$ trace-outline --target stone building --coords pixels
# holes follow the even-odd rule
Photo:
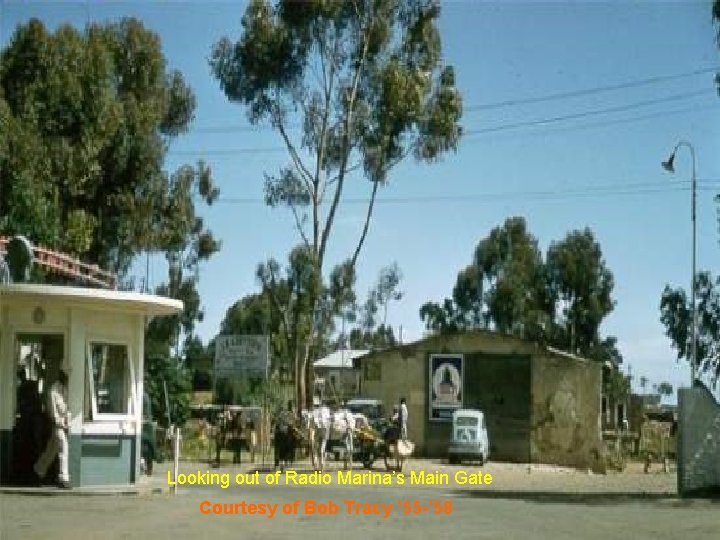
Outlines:
[[[477,408],[485,412],[491,448],[489,459],[499,461],[545,463],[602,470],[602,446],[600,426],[602,366],[598,363],[514,337],[486,331],[474,331],[460,334],[433,336],[420,341],[365,355],[354,361],[360,372],[360,392],[363,397],[382,399],[389,408],[402,397],[406,397],[408,408],[408,431],[418,454],[433,457],[445,457],[451,430],[450,418],[453,408]]]
[[[351,399],[359,394],[359,371],[353,367],[353,360],[368,353],[367,350],[342,349],[334,352],[327,356],[314,362],[315,387],[322,395],[323,399],[335,402],[345,399]]]

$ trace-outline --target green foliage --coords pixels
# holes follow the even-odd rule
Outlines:
[[[612,274],[605,266],[600,246],[594,239],[592,232],[587,228],[583,231],[572,231],[563,241],[551,244],[547,256],[547,264],[550,286],[555,297],[559,298],[563,309],[563,341],[569,345],[568,351],[588,351],[596,340],[601,321],[614,309],[614,303],[611,297],[614,282]]]
[[[159,38],[134,18],[107,24],[91,24],[82,32],[63,24],[52,34],[36,19],[17,27],[6,48],[0,52],[0,166],[4,174],[0,202],[0,234],[24,234],[35,243],[66,252],[123,275],[140,251],[175,251],[184,243],[190,228],[209,252],[213,249],[210,233],[194,222],[192,197],[197,191],[209,204],[217,195],[206,166],[184,167],[170,178],[162,168],[169,141],[187,130],[195,108],[195,97],[179,73],[167,69]]]
[[[713,279],[711,272],[701,272],[696,275],[696,302],[698,334],[696,345],[696,366],[700,371],[708,373],[715,381],[720,377],[720,349],[718,345],[720,341],[720,279]],[[691,300],[682,288],[672,288],[667,284],[661,296],[660,309],[661,315],[660,319],[665,328],[666,334],[677,351],[677,358],[692,361],[692,329]]]
[[[398,344],[398,342],[391,327],[384,325],[380,325],[376,328],[368,331],[361,328],[355,328],[351,330],[349,337],[349,344],[351,349],[382,349],[392,347]]]
[[[562,241],[552,243],[544,261],[536,238],[530,234],[524,218],[514,217],[506,220],[503,226],[495,228],[477,244],[473,263],[460,271],[451,298],[446,298],[442,303],[428,302],[421,307],[420,314],[428,329],[436,332],[449,333],[475,328],[490,328],[496,331],[533,340],[616,365],[622,361],[615,338],[600,339],[599,325],[614,307],[611,295],[614,283],[611,272],[606,268],[601,251],[590,230],[570,232]]]
[[[611,369],[604,372],[603,383],[603,393],[616,403],[626,400],[630,394],[631,390],[630,378],[617,369]]]
[[[461,134],[462,101],[456,87],[454,70],[442,62],[438,25],[439,2],[432,0],[279,0],[273,3],[263,0],[252,0],[246,9],[238,42],[223,37],[213,48],[209,65],[228,99],[244,106],[253,125],[268,120],[288,149],[289,163],[275,175],[265,175],[266,203],[290,207],[307,253],[297,251],[311,266],[312,281],[302,284],[302,295],[290,298],[298,285],[289,275],[280,282],[276,269],[266,264],[258,275],[265,286],[278,287],[278,299],[273,301],[292,344],[287,348],[301,380],[311,377],[310,352],[324,346],[315,342],[331,319],[325,293],[324,259],[344,190],[354,170],[369,180],[370,202],[358,243],[341,274],[353,271],[366,237],[379,184],[386,184],[390,170],[412,152],[418,161],[431,162],[457,147]],[[302,129],[296,141],[287,130],[293,120]],[[298,400],[309,402],[309,395],[300,381]],[[347,307],[350,302],[335,294],[334,299]],[[336,276],[331,277],[329,286],[334,288]],[[290,267],[304,266],[296,260]],[[277,307],[292,304],[292,309]],[[291,352],[303,349],[303,355]]]
[[[145,364],[145,392],[149,395],[154,418],[161,426],[168,427],[168,412],[165,399],[164,382],[167,386],[170,409],[170,420],[173,424],[183,426],[189,417],[190,411],[189,407],[191,384],[191,373],[179,363],[176,358],[166,355],[153,353],[146,355]]]

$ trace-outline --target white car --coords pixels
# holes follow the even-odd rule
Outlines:
[[[448,449],[448,461],[452,464],[459,463],[464,460],[479,461],[482,466],[489,457],[489,443],[484,413],[478,410],[462,409],[454,412],[452,420],[453,424],[451,437]]]

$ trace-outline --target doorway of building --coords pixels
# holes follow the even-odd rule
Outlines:
[[[51,428],[47,405],[50,386],[56,381],[63,362],[64,350],[64,336],[60,334],[17,334],[15,338],[15,355],[16,391],[14,424],[13,429],[10,479],[15,485],[32,485],[37,482],[33,466],[45,448],[50,436]],[[53,478],[56,473],[56,465],[49,472],[47,477]]]

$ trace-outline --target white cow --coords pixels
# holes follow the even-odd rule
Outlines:
[[[363,414],[357,413],[353,413],[345,408],[334,412],[332,418],[332,427],[330,439],[342,441],[345,448],[345,467],[352,469],[352,459],[354,452],[354,433],[363,427],[368,425],[368,420]]]
[[[354,432],[367,424],[367,418],[361,414],[356,414],[347,409],[343,409],[332,412],[324,405],[302,413],[303,423],[310,445],[310,451],[312,462],[314,467],[324,468],[327,446],[329,441],[340,442],[344,448],[344,464],[346,468],[352,468],[352,458],[354,451]]]
[[[317,407],[310,411],[302,411],[303,418],[308,440],[310,444],[310,453],[313,467],[319,467],[322,471],[324,468],[327,443],[330,437],[331,423],[331,415],[329,410],[326,406]]]

